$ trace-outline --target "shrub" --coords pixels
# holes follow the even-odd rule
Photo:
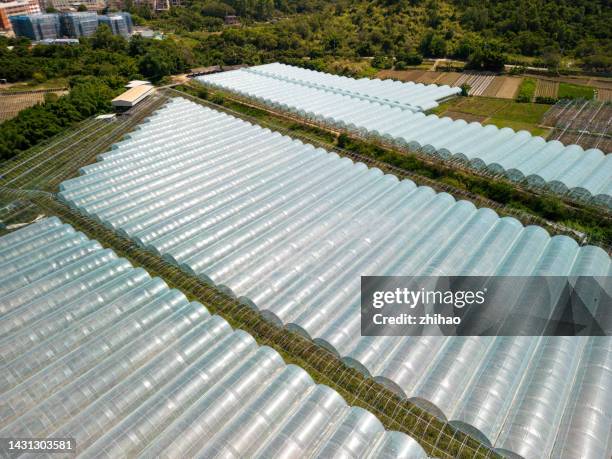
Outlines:
[[[537,96],[535,100],[536,103],[543,104],[553,104],[557,103],[558,99],[553,97],[541,96]]]
[[[525,78],[522,82],[519,88],[518,94],[516,100],[518,102],[531,102],[534,96],[536,87],[536,80],[532,78]]]

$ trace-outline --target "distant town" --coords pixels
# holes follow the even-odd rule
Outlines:
[[[134,32],[133,22],[129,13],[121,11],[125,6],[123,0],[86,0],[80,1],[58,0],[0,0],[0,35],[8,36],[25,37],[46,44],[73,44],[80,36],[92,36],[100,25],[105,24],[110,28],[113,34],[127,37]],[[165,11],[171,7],[180,5],[180,0],[137,0],[131,4],[147,7],[155,11]]]

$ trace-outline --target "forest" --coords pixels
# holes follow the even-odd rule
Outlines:
[[[181,46],[173,40],[154,40],[135,36],[128,41],[120,36],[113,35],[106,26],[101,26],[93,37],[81,38],[79,46],[52,45],[31,47],[28,39],[10,39],[0,36],[0,78],[5,78],[10,82],[22,81],[32,79],[42,81],[48,79],[92,75],[106,80],[117,86],[136,77],[145,77],[156,82],[167,75],[184,72],[192,62],[189,49]]]
[[[137,19],[191,40],[195,57],[200,64],[233,63],[258,63],[265,60],[375,57],[383,65],[397,62],[410,64],[414,56],[437,58],[445,57],[466,60],[472,68],[500,70],[504,63],[529,63],[555,69],[560,68],[563,59],[577,61],[587,71],[612,71],[612,42],[611,37],[612,9],[605,0],[482,0],[426,0],[324,1],[297,2],[292,0],[246,0],[206,1],[187,0],[183,8],[176,8],[156,16],[144,11],[145,19],[138,15],[143,11],[134,10]],[[223,29],[222,18],[227,14],[238,14],[246,27]]]

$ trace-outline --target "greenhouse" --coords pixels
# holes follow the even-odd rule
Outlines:
[[[342,397],[328,386],[317,385],[305,371],[294,365],[286,365],[278,353],[267,346],[260,347],[247,332],[232,329],[220,316],[211,315],[201,303],[189,302],[183,294],[117,256],[54,217],[47,218],[0,238],[0,361],[3,367],[0,376],[0,437],[74,438],[78,457],[254,457],[271,458],[351,456],[357,453],[374,457],[415,459],[427,456],[417,442],[401,432],[387,431],[375,416],[362,408],[348,406]]]
[[[511,181],[520,182],[539,189],[545,189],[574,199],[612,208],[612,155],[606,155],[599,149],[585,150],[577,145],[566,146],[555,140],[547,141],[526,131],[516,132],[512,129],[454,119],[421,112],[437,105],[436,101],[455,95],[459,88],[398,82],[390,80],[351,79],[280,64],[269,64],[260,66],[198,77],[201,83],[233,92],[264,104],[334,128],[344,129],[431,156],[457,161],[474,169],[494,174],[502,174]]]
[[[360,332],[360,275],[605,276],[612,274],[609,255],[593,245],[581,247],[568,236],[550,236],[542,227],[524,226],[514,218],[500,218],[495,212],[412,183],[260,127],[176,97],[126,138],[100,157],[98,162],[81,169],[82,176],[63,182],[59,198],[202,279],[218,286],[278,323],[299,332],[342,357],[345,362],[501,451],[511,451],[525,458],[598,458],[611,456],[612,340],[608,337],[536,337],[527,322],[520,337],[361,337]],[[518,291],[513,312],[529,307]],[[597,304],[588,304],[593,313],[609,319],[609,311],[597,311]]]
[[[330,93],[347,95],[347,96],[409,110],[414,111],[427,110],[438,106],[438,102],[459,94],[462,90],[458,87],[440,86],[434,84],[426,85],[419,83],[398,81],[389,79],[385,80],[364,78],[358,79],[330,74],[278,63],[273,63],[242,69],[246,72],[321,90]]]

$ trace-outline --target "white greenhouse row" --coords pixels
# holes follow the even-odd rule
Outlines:
[[[331,126],[356,132],[364,136],[371,136],[399,146],[448,160],[457,160],[475,169],[503,175],[510,180],[525,183],[536,188],[545,188],[555,193],[569,196],[574,199],[612,208],[612,155],[606,155],[599,149],[584,150],[580,145],[567,146],[556,140],[549,141],[525,131],[516,132],[510,128],[501,129],[493,125],[486,125],[416,112],[403,105],[410,101],[410,94],[399,104],[390,104],[367,95],[325,90],[318,87],[270,76],[257,67],[197,77],[201,83],[233,92],[258,101],[275,109],[291,112],[301,117]],[[310,72],[300,69],[299,73]]]
[[[228,291],[273,320],[299,331],[397,392],[501,450],[513,451],[525,458],[603,458],[612,452],[611,426],[612,386],[612,338],[535,337],[526,322],[523,337],[361,337],[360,332],[360,275],[605,276],[612,274],[608,253],[594,246],[579,247],[571,237],[551,236],[539,226],[524,227],[514,218],[501,218],[494,212],[397,178],[314,147],[177,97],[159,110],[127,138],[99,157],[99,162],[82,168],[82,176],[63,182],[59,198],[193,274]],[[517,291],[515,309],[528,308]],[[593,314],[611,315],[591,304]]]
[[[177,457],[259,457],[263,458],[330,457],[422,458],[427,456],[418,443],[403,433],[385,430],[380,421],[367,410],[348,406],[339,394],[327,386],[317,385],[305,371],[294,365],[286,365],[278,353],[269,347],[260,347],[247,332],[232,329],[224,319],[210,314],[202,304],[188,301],[183,294],[122,259],[53,216],[0,238],[0,365],[0,438],[74,438],[78,457]]]
[[[346,95],[355,98],[410,110],[414,112],[428,110],[438,106],[438,102],[459,94],[462,90],[458,87],[442,86],[410,82],[404,82],[388,79],[384,80],[363,78],[359,79],[350,78],[278,63],[273,63],[242,69],[241,70],[274,79],[317,89],[329,93]]]

